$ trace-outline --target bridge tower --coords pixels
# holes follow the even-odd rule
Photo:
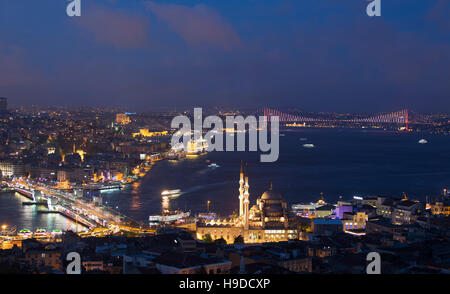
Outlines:
[[[37,203],[38,202],[42,202],[43,200],[43,196],[40,190],[33,190],[32,193],[33,201]]]

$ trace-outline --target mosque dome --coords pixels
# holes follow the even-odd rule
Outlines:
[[[281,194],[276,192],[272,190],[272,182],[270,185],[270,189],[268,191],[264,192],[261,198],[263,200],[283,200]]]
[[[269,190],[269,191],[264,192],[261,198],[263,200],[282,200],[281,194],[277,193],[273,191]]]

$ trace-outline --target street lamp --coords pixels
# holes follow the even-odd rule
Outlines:
[[[2,229],[3,235],[6,235],[6,231],[7,225],[2,225]]]

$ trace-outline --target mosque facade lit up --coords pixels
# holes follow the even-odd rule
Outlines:
[[[239,215],[230,217],[223,219],[210,220],[203,224],[197,226],[197,238],[202,239],[208,235],[214,240],[223,238],[227,243],[232,244],[238,236],[242,236],[245,243],[258,243],[286,241],[290,239],[299,239],[299,230],[296,224],[290,220],[286,202],[281,195],[273,190],[271,184],[269,190],[263,193],[261,197],[257,198],[256,203],[250,207],[250,200],[248,174],[247,165],[244,172],[243,165],[241,162],[241,167],[239,185]]]

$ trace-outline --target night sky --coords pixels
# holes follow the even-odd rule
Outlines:
[[[179,0],[150,1],[128,0],[82,0],[82,16],[70,18],[66,14],[67,0],[0,0],[0,96],[8,97],[13,106],[37,104],[47,106],[56,105],[125,107],[131,111],[158,109],[162,107],[224,106],[229,107],[296,107],[310,111],[363,112],[393,111],[405,108],[422,112],[450,112],[450,0],[382,0],[382,16],[369,18],[366,14],[367,0]]]

